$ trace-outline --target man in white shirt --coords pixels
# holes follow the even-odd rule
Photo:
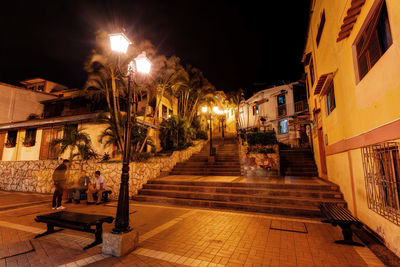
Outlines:
[[[100,171],[96,171],[95,173],[95,177],[94,182],[88,189],[87,193],[88,199],[88,204],[94,203],[93,194],[97,192],[98,199],[97,200],[97,205],[101,203],[102,195],[102,194],[105,190],[106,185],[105,180],[103,176],[101,176]]]

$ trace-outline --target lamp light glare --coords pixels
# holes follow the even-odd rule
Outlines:
[[[208,108],[205,106],[202,107],[202,112],[205,113],[207,112]]]
[[[137,71],[142,73],[147,74],[150,72],[151,67],[151,63],[147,57],[145,52],[140,53],[135,59],[136,63],[136,67]]]
[[[122,33],[117,33],[115,34],[110,34],[109,37],[111,46],[111,50],[116,52],[125,53],[127,52],[127,49],[128,47],[131,43],[129,39]]]

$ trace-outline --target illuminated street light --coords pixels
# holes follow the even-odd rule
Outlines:
[[[204,106],[202,108],[202,112],[205,113],[208,111],[208,107]]]
[[[136,66],[137,71],[141,73],[148,74],[150,71],[151,67],[151,63],[147,57],[146,58],[146,54],[144,51],[135,58]]]
[[[115,222],[115,227],[111,232],[117,234],[124,233],[132,231],[129,225],[129,169],[131,145],[131,135],[132,121],[131,123],[132,103],[135,107],[135,88],[131,89],[131,81],[135,76],[137,72],[144,73],[150,73],[151,63],[147,58],[145,52],[143,52],[129,63],[126,75],[128,79],[128,101],[126,117],[124,137],[123,160],[120,189],[118,200],[117,211]],[[122,33],[118,33],[109,35],[111,49],[116,52],[122,53],[126,53],[128,47],[131,43],[127,37]],[[135,112],[132,115],[135,116]],[[132,120],[135,121],[135,117]]]
[[[118,33],[114,34],[109,34],[109,37],[111,46],[111,50],[116,52],[123,53],[125,54],[129,45],[131,44],[130,40],[122,33]]]

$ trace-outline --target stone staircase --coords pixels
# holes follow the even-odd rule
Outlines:
[[[332,184],[324,183],[304,184],[300,183],[295,184],[287,183],[265,182],[239,182],[201,181],[176,179],[172,178],[167,180],[159,179],[149,181],[139,192],[133,199],[139,201],[177,205],[192,206],[208,208],[225,209],[295,216],[320,217],[320,212],[318,206],[321,202],[332,202],[337,203],[342,206],[346,206],[343,196],[338,186]]]
[[[313,153],[308,149],[284,149],[280,151],[281,176],[307,176],[318,177],[318,171],[314,160]]]
[[[205,175],[228,176],[240,176],[241,172],[238,148],[238,144],[235,138],[232,137],[223,139],[221,138],[215,138],[213,141],[213,145],[216,149],[215,163],[209,163],[208,160],[209,150],[209,146],[205,145],[201,152],[193,155],[188,161],[176,164],[170,174],[173,175]]]

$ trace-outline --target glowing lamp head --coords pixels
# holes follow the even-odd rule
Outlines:
[[[140,53],[135,59],[136,63],[136,67],[137,71],[142,73],[147,74],[150,72],[151,67],[151,63],[147,57],[145,52]]]
[[[130,40],[122,33],[117,33],[115,34],[110,34],[109,37],[111,46],[111,50],[117,52],[122,53],[126,53],[127,50],[129,45],[131,44]]]
[[[208,108],[205,106],[202,107],[202,112],[205,113],[208,111]]]

